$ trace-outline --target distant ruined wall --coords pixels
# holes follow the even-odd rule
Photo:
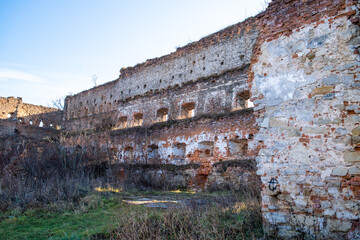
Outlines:
[[[179,49],[175,52],[166,56],[160,58],[149,60],[132,68],[122,69],[119,79],[66,98],[66,120],[86,117],[111,111],[123,111],[124,103],[140,96],[150,95],[165,91],[172,88],[178,88],[190,83],[220,75],[227,72],[237,70],[241,72],[249,66],[252,53],[252,49],[259,33],[254,27],[252,19],[241,25],[237,25],[209,36],[195,43]],[[168,96],[164,100],[169,102]]]
[[[142,119],[141,125],[146,126],[166,120],[161,119],[161,114],[166,115],[167,120],[173,120],[185,118],[183,114],[187,104],[193,104],[194,109],[193,116],[199,116],[206,114],[215,114],[227,112],[242,108],[246,105],[246,102],[241,103],[241,99],[238,99],[240,94],[244,93],[248,95],[248,88],[247,79],[248,67],[240,71],[233,71],[225,73],[219,76],[215,76],[205,79],[201,79],[195,82],[188,82],[181,87],[177,86],[152,93],[150,93],[127,100],[118,100],[116,105],[95,114],[89,115],[95,108],[92,103],[85,104],[82,112],[83,116],[74,118],[67,119],[66,124],[66,129],[70,131],[95,128],[107,124],[111,124],[116,128],[132,127],[137,125],[135,117],[141,113]],[[86,111],[88,114],[84,115]]]
[[[10,97],[6,98],[0,97],[0,178],[4,174],[18,174],[18,171],[22,171],[22,170],[18,163],[30,156],[46,157],[41,152],[48,152],[56,153],[56,145],[59,141],[58,140],[61,126],[63,123],[63,112],[58,109],[23,103],[21,98]]]
[[[63,111],[56,108],[40,106],[31,104],[23,103],[21,98],[7,97],[9,98],[0,97],[0,119],[15,119],[21,124],[25,124],[43,127],[55,128],[59,129],[63,123]]]

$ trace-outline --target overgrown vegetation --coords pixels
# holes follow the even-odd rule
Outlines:
[[[35,145],[19,146],[18,159],[14,159],[2,169],[0,184],[0,239],[252,239],[262,236],[262,219],[260,209],[260,198],[258,189],[236,191],[194,192],[182,192],[156,191],[142,187],[142,191],[133,188],[136,184],[125,183],[117,180],[113,169],[104,167],[85,167],[85,157],[80,149],[75,147],[71,153],[61,148],[39,146]],[[151,203],[155,203],[161,206],[153,207],[134,203],[141,202],[144,198]],[[147,178],[144,185],[153,186],[154,179]],[[163,187],[158,180],[157,188],[168,188],[167,183],[163,181]],[[150,170],[161,166],[148,165]],[[121,168],[132,168],[121,164]]]
[[[0,239],[254,239],[262,236],[262,230],[261,213],[259,207],[259,199],[233,192],[195,193],[196,194],[177,192],[179,193],[149,191],[141,192],[124,191],[117,193],[94,193],[81,198],[77,205],[69,204],[62,205],[62,209],[52,204],[42,208],[31,208],[23,211],[18,208],[12,209],[1,214],[0,229]],[[142,205],[135,205],[122,201],[128,198],[135,201],[144,197],[148,199],[160,199],[160,202],[166,202],[166,199],[170,199],[174,202],[180,202],[165,208],[153,208]]]

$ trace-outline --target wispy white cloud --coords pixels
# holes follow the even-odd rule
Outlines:
[[[20,71],[11,69],[4,68],[0,68],[0,81],[15,80],[19,80],[34,83],[45,83],[46,81],[42,78],[36,75],[25,72]]]

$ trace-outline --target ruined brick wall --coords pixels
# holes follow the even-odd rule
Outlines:
[[[262,209],[268,232],[284,238],[295,236],[307,238],[356,239],[360,238],[359,219],[359,204],[360,194],[359,190],[360,160],[358,140],[359,130],[359,59],[359,3],[355,1],[309,1],[280,0],[272,2],[259,23],[263,30],[259,37],[252,61],[249,81],[260,130],[254,139],[263,146],[257,158],[258,170],[263,186],[262,200],[263,204]],[[278,183],[274,190],[269,182],[273,179]]]
[[[147,126],[159,122],[187,118],[184,114],[187,106],[193,104],[193,116],[200,116],[204,114],[215,114],[227,112],[246,107],[246,100],[249,96],[240,97],[240,94],[248,94],[248,89],[247,78],[248,68],[232,71],[220,75],[198,80],[195,82],[189,82],[183,85],[161,90],[154,93],[150,92],[144,95],[125,100],[118,100],[113,108],[101,113],[74,118],[67,119],[65,128],[69,131],[74,131],[84,129],[89,129],[101,126],[105,124],[112,125],[116,128],[123,128],[132,127],[138,125],[135,119],[137,115],[141,115],[142,119],[141,126]],[[84,105],[85,109],[93,109],[94,105],[90,103]]]
[[[189,184],[190,187],[204,187],[214,164],[220,161],[235,161],[252,162],[256,155],[257,149],[253,142],[253,137],[257,131],[253,114],[251,109],[245,109],[221,114],[210,114],[192,118],[162,122],[147,126],[129,128],[110,131],[101,129],[87,132],[86,131],[69,133],[65,143],[68,148],[76,148],[80,145],[85,157],[90,159],[106,161],[114,164],[122,163],[133,164],[170,164],[175,165],[198,164],[199,168],[194,172],[196,173]],[[252,169],[252,176],[256,175],[254,169]],[[240,182],[241,179],[239,179],[233,182]],[[223,175],[219,174],[218,178]]]
[[[63,111],[56,108],[40,106],[31,104],[23,103],[21,98],[7,97],[9,98],[0,97],[0,119],[16,119],[19,124],[24,124],[37,126],[42,127],[54,128],[59,129],[63,123]]]
[[[147,61],[132,68],[121,69],[120,79],[66,98],[66,129],[69,133],[65,143],[70,149],[79,146],[91,157],[117,163],[198,164],[199,167],[189,173],[195,186],[207,186],[242,180],[257,181],[253,177],[254,170],[240,164],[256,156],[257,171],[262,183],[262,209],[267,233],[279,238],[303,237],[359,239],[359,177],[360,173],[359,122],[359,3],[355,0],[274,0],[264,12],[186,46],[169,55]],[[255,106],[253,111],[236,110],[251,107],[250,97]]]
[[[16,175],[16,165],[20,159],[24,159],[28,154],[38,148],[51,149],[56,150],[56,143],[58,140],[60,127],[63,123],[63,112],[58,109],[23,103],[21,98],[10,97],[6,98],[0,97],[0,169],[1,167],[0,176],[1,178],[6,165],[14,169],[10,170]]]
[[[59,136],[59,131],[52,128],[42,128],[37,126],[25,124],[20,124],[15,120],[7,119],[9,120],[0,120],[0,178],[7,174],[15,175],[20,173],[18,171],[22,171],[18,164],[20,162],[39,149],[43,149],[44,151],[56,153],[56,149]],[[38,156],[42,156],[40,152]]]
[[[184,85],[215,76],[221,75],[230,71],[238,70],[241,72],[249,66],[252,54],[252,50],[259,32],[255,28],[253,20],[251,19],[242,24],[233,26],[180,49],[169,55],[160,58],[149,60],[132,68],[122,69],[119,79],[66,98],[66,119],[69,120],[80,118],[89,117],[88,123],[95,116],[104,112],[119,111],[119,114],[127,114],[124,103],[131,101],[139,97],[165,91],[172,88],[179,88]],[[171,104],[169,98],[172,96],[167,96],[164,100],[167,105]],[[171,115],[178,114],[176,109],[169,109]],[[206,109],[197,108],[197,113],[206,112]],[[246,78],[242,77],[231,81],[242,81]],[[145,121],[153,116],[144,116]],[[134,113],[132,110],[127,118],[131,117]],[[172,98],[183,98],[179,95]],[[82,129],[92,126],[81,126]],[[219,93],[223,98],[225,93]],[[196,95],[196,88],[195,91],[192,95]],[[141,109],[136,110],[141,112]],[[72,128],[71,123],[69,128]]]

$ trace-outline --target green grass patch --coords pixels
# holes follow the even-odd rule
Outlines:
[[[118,198],[100,197],[95,204],[95,206],[80,206],[79,209],[75,209],[71,211],[59,212],[51,212],[41,209],[36,210],[32,209],[20,214],[14,216],[10,215],[5,219],[0,222],[0,239],[83,239],[87,239],[92,235],[99,233],[107,233],[109,229],[117,227],[114,224],[116,223],[115,219],[117,212],[122,209],[122,205]],[[97,198],[97,196],[92,197]]]
[[[244,197],[233,192],[199,192],[195,193],[190,191],[144,191],[134,190],[116,193],[110,192],[103,192],[86,196],[79,201],[76,206],[63,204],[40,209],[28,209],[24,211],[16,209],[0,214],[0,239],[105,239],[109,238],[116,239],[244,239],[262,236],[262,228],[260,208],[256,199]],[[144,205],[135,205],[124,202],[123,200],[141,200],[145,198],[161,200],[168,199],[175,199],[181,202],[181,207],[157,208],[151,208]]]

